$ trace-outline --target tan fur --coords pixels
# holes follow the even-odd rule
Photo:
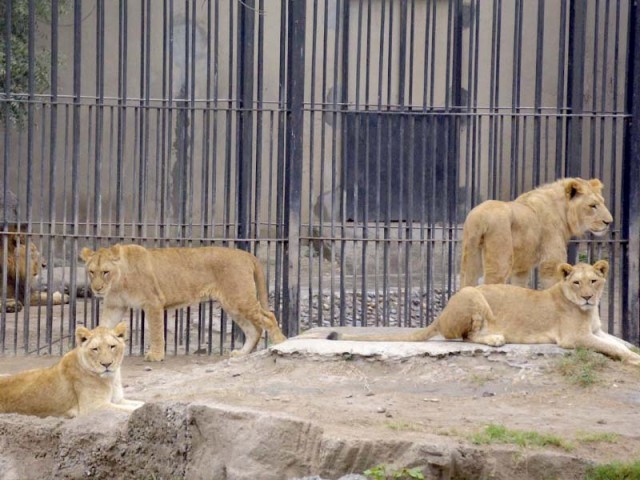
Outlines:
[[[6,292],[0,292],[0,302],[4,293],[6,297],[5,310],[9,312],[22,311],[26,293],[26,284],[30,285],[47,265],[33,241],[29,242],[29,255],[27,255],[27,240],[24,233],[13,230],[7,236],[7,258],[4,257],[4,247],[0,241],[0,285],[2,285],[5,265],[7,279]],[[30,305],[45,304],[50,296],[45,292],[30,292]],[[68,295],[57,292],[53,292],[50,299],[54,305],[68,303]]]
[[[588,232],[598,235],[604,235],[613,219],[605,204],[602,194],[602,183],[597,179],[566,178],[537,188],[521,195],[512,202],[490,200],[482,203],[471,210],[464,222],[461,270],[461,286],[475,286],[484,273],[484,284],[506,283],[510,278],[513,285],[527,286],[531,269],[538,266],[543,287],[548,287],[556,281],[555,274],[557,265],[567,261],[567,243],[571,237],[579,237]]]
[[[100,326],[92,330],[82,327],[77,327],[76,332],[77,347],[68,353],[56,364],[48,368],[31,370],[5,377],[0,377],[0,413],[18,413],[43,417],[50,416],[72,417],[103,409],[110,409],[130,412],[143,405],[143,402],[124,400],[122,391],[120,369],[124,355],[127,326],[124,321],[112,329]]]
[[[581,263],[574,266],[565,263],[558,265],[558,272],[563,279],[546,290],[533,290],[511,285],[498,284],[464,288],[452,296],[439,318],[427,327],[410,333],[371,335],[339,335],[339,340],[397,341],[425,341],[439,334],[448,339],[459,339],[495,346],[500,346],[506,343],[532,344],[541,343],[555,343],[564,348],[583,347],[640,366],[640,356],[629,349],[629,343],[602,331],[598,308],[609,266],[607,261],[597,261],[593,266]]]
[[[121,320],[130,307],[144,309],[150,328],[150,349],[144,358],[149,361],[159,361],[164,359],[165,343],[163,329],[163,310],[182,307],[208,299],[217,299],[222,307],[241,328],[245,334],[246,338],[243,348],[233,354],[249,354],[256,346],[265,328],[268,332],[273,343],[279,343],[286,339],[279,327],[274,314],[269,310],[267,290],[263,270],[257,258],[249,252],[221,247],[179,248],[161,248],[149,249],[136,245],[116,245],[93,252],[86,248],[82,250],[81,257],[86,263],[93,293],[99,297],[104,297],[104,311],[101,318],[109,325]]]

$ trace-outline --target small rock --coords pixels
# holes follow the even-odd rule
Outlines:
[[[495,396],[495,394],[494,392],[490,392],[486,391],[484,392],[483,392],[482,396],[485,397],[491,397]]]
[[[427,402],[431,402],[436,403],[441,401],[437,398],[424,398],[423,401]]]
[[[378,407],[376,410],[377,413],[384,413],[386,412],[386,408],[384,407]]]
[[[144,369],[144,371],[151,371],[153,370],[152,367],[148,366],[145,366]]]
[[[371,391],[367,391],[365,395],[366,396],[374,396],[375,394],[375,393]]]
[[[607,421],[603,419],[600,419],[595,423],[603,425],[607,424]]]
[[[389,418],[393,417],[392,413],[390,412],[386,412],[385,415],[385,417]]]

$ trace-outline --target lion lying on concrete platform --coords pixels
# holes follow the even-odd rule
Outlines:
[[[426,341],[440,333],[445,339],[458,339],[495,346],[501,346],[506,343],[534,344],[541,343],[554,343],[564,348],[583,347],[635,365],[640,365],[640,355],[630,350],[627,342],[602,331],[598,308],[609,266],[607,261],[601,260],[592,265],[580,263],[574,266],[564,263],[557,268],[562,280],[545,290],[534,290],[506,284],[483,285],[476,287],[465,287],[452,296],[439,318],[427,327],[408,333],[365,335],[331,333],[328,338],[340,340],[381,341]]]

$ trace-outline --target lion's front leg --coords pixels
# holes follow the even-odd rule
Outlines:
[[[149,326],[150,334],[150,349],[145,356],[145,361],[160,361],[164,360],[165,352],[164,325],[163,315],[164,309],[161,307],[148,307],[144,309]]]
[[[575,342],[575,347],[582,347],[590,349],[603,354],[612,358],[622,360],[634,365],[640,365],[640,356],[623,345],[614,341],[592,335],[587,336],[587,337],[579,339]]]

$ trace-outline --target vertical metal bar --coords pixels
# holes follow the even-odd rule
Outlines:
[[[624,249],[623,266],[623,277],[626,281],[626,285],[622,287],[623,310],[622,315],[622,333],[624,338],[636,345],[640,345],[640,300],[639,296],[640,286],[640,163],[638,159],[640,155],[640,82],[637,78],[640,74],[640,19],[637,2],[631,2],[629,16],[627,70],[626,112],[631,114],[631,118],[625,119],[625,132],[623,168],[622,177],[622,213],[623,217],[622,228],[623,238],[628,239],[628,247]]]
[[[447,153],[446,188],[448,192],[447,201],[447,218],[448,230],[447,234],[448,252],[447,263],[448,267],[447,278],[447,290],[450,295],[455,291],[455,274],[454,267],[456,263],[455,256],[455,242],[457,238],[457,202],[458,170],[460,151],[460,134],[459,130],[460,118],[456,113],[460,110],[462,85],[462,46],[463,42],[462,31],[462,0],[454,0],[452,7],[451,40],[453,44],[451,48],[451,102],[447,107],[450,113],[447,117],[448,143]]]
[[[341,53],[342,61],[340,69],[340,82],[341,86],[340,95],[340,112],[345,112],[348,108],[346,104],[348,96],[349,74],[349,52],[351,48],[349,32],[350,30],[350,2],[344,1],[342,4],[341,14],[337,16],[342,25],[342,39],[336,38],[336,42],[341,42]],[[345,316],[347,309],[346,300],[347,300],[345,279],[346,241],[346,210],[344,202],[346,197],[345,193],[346,189],[345,181],[340,181],[340,216],[341,220],[340,233],[341,240],[340,245],[340,261],[341,265],[340,272],[340,324],[345,326],[346,322]],[[341,160],[341,178],[345,179],[346,163],[344,160],[345,145],[347,144],[347,116],[343,113],[339,114],[342,140],[338,146],[338,155]],[[336,122],[334,129],[339,125]],[[355,304],[355,295],[353,299]],[[354,317],[351,322],[355,321]]]
[[[127,54],[128,50],[127,33],[127,4],[127,0],[120,0],[119,5],[118,53],[118,107],[117,130],[116,189],[116,234],[120,239],[124,239],[124,227],[125,223],[124,214],[123,190],[124,176],[124,161],[126,140],[127,66]]]
[[[284,277],[283,287],[285,294],[283,305],[283,328],[285,335],[292,336],[298,334],[299,290],[298,276],[299,270],[299,246],[301,193],[303,154],[303,143],[305,64],[306,1],[296,0],[288,0],[288,20],[289,32],[287,50],[287,84],[289,94],[287,100],[287,139],[286,160],[287,170],[285,178],[285,236],[287,240],[284,250],[284,264],[287,268]]]
[[[566,176],[580,176],[582,156],[582,117],[580,116],[583,112],[585,52],[585,30],[587,5],[583,2],[572,2],[570,7],[569,30],[569,47],[568,70],[567,93],[568,105],[571,115],[568,120],[567,137],[567,152],[565,160]]]
[[[625,140],[627,136],[624,131],[628,120],[624,118],[613,119],[609,161],[612,173],[618,171],[617,167],[618,151],[618,131],[622,130],[623,136],[623,147],[626,145]],[[620,2],[615,2],[616,8],[615,12],[614,51],[614,57],[613,74],[612,78],[617,79],[620,66],[619,58],[621,23],[621,9]],[[621,269],[622,274],[620,290],[621,294],[615,298],[620,300],[620,326],[624,325],[624,321],[626,312],[630,311],[624,298],[625,292],[629,285],[628,280],[630,275],[625,275],[625,271],[623,267]],[[625,52],[627,57],[625,64],[627,69],[630,67],[629,59],[632,47],[631,38],[632,23],[628,23],[625,27],[627,32],[627,51]],[[618,113],[618,98],[619,82],[614,80],[612,92],[612,110]],[[614,315],[610,315],[608,321],[608,332],[614,333],[617,321]],[[616,182],[612,182],[611,186],[611,190],[609,198],[614,199],[618,197]],[[624,250],[625,246],[621,245],[619,250],[617,242],[613,242],[614,248],[614,254]],[[612,233],[612,240],[619,238],[625,239],[630,237],[624,235],[624,232],[620,232],[620,237],[616,237],[615,230]],[[615,282],[610,282],[610,289],[615,292]],[[614,208],[612,212],[614,219],[619,218]],[[634,158],[626,156],[623,150],[623,163],[625,158]],[[624,220],[625,216],[623,212],[621,225],[624,225]],[[625,93],[626,98],[630,96],[629,89]],[[615,275],[616,267],[612,268],[612,274]],[[623,100],[625,107],[627,106],[626,100]],[[607,83],[603,81],[603,88]],[[638,37],[635,37],[635,41],[638,42]],[[638,53],[637,47],[634,53]],[[624,174],[622,178],[627,178]],[[637,282],[635,286],[637,292]],[[623,126],[620,130],[619,125]]]
[[[246,240],[250,238],[252,234],[251,230],[252,176],[253,136],[253,114],[252,110],[254,85],[253,78],[255,31],[255,0],[245,0],[238,5],[239,10],[238,15],[238,66],[237,83],[238,107],[236,135],[237,151],[236,167],[237,175],[236,203],[237,207],[237,235],[240,240],[236,246],[245,250],[249,250],[250,246]]]
[[[11,102],[7,101],[3,103],[3,124],[4,128],[3,143],[3,162],[2,171],[3,177],[2,202],[3,206],[2,219],[2,229],[8,229],[8,216],[9,212],[7,207],[9,195],[8,190],[8,180],[9,162],[11,157],[10,138],[11,108]],[[3,93],[6,99],[11,99],[11,70],[12,54],[11,47],[12,25],[12,2],[6,2],[5,9],[4,53],[5,57],[5,75],[4,82],[5,90]],[[7,315],[6,308],[0,308],[0,353],[5,354],[6,329]],[[1,280],[2,292],[1,299],[2,305],[6,305],[7,282],[7,269],[3,267]],[[3,235],[2,240],[3,257],[6,261],[8,257],[8,237]],[[16,344],[12,350],[16,351]]]
[[[34,126],[35,78],[35,31],[36,27],[35,18],[35,13],[36,6],[34,0],[29,0],[28,7],[28,91],[27,118],[27,157],[26,202],[27,232],[25,248],[28,253],[33,240],[30,235],[32,231],[33,197],[33,179],[34,135],[35,137]],[[31,283],[25,280],[24,291],[24,304],[23,331],[24,351],[29,352],[30,297],[31,293]],[[31,262],[35,260],[27,254],[25,268],[27,272],[31,272]]]
[[[515,1],[515,13],[513,37],[514,38],[512,68],[511,111],[510,123],[511,129],[511,153],[510,198],[514,198],[519,194],[518,185],[518,173],[520,168],[518,155],[519,151],[520,135],[520,93],[522,44],[522,16],[523,4],[522,0]]]
[[[50,73],[50,104],[49,169],[49,189],[48,206],[49,234],[47,238],[47,249],[49,253],[49,265],[53,255],[54,243],[54,236],[56,233],[56,210],[55,208],[56,204],[57,146],[58,84],[58,38],[59,4],[58,0],[52,0],[51,5],[51,37],[50,50],[51,54]],[[53,318],[53,305],[50,297],[46,306],[46,319]],[[47,268],[47,286],[53,285],[53,268]],[[61,330],[64,324],[61,322]],[[69,341],[72,345],[73,340]]]
[[[540,185],[540,161],[541,139],[542,91],[544,61],[543,63],[544,41],[544,28],[545,0],[538,0],[538,9],[536,34],[537,38],[536,45],[535,84],[534,107],[534,116],[533,153],[533,170],[532,181],[533,185]]]
[[[77,262],[79,223],[79,172],[81,132],[81,85],[82,71],[81,67],[82,21],[82,0],[74,0],[74,45],[73,88],[73,138],[71,183],[72,193],[73,238],[71,252],[71,272],[76,270]],[[76,321],[76,296],[72,295],[70,299],[69,314],[69,332],[73,332]],[[70,290],[75,293],[77,285],[76,275],[72,275],[70,279]],[[48,352],[51,353],[51,345]]]
[[[559,40],[558,59],[557,76],[556,109],[558,114],[566,113],[565,86],[566,41],[567,21],[567,0],[561,0],[560,9],[560,23]],[[559,116],[556,120],[556,140],[555,177],[559,178],[563,175],[564,167],[563,156],[565,153],[563,146],[563,127],[566,123],[565,119]]]

